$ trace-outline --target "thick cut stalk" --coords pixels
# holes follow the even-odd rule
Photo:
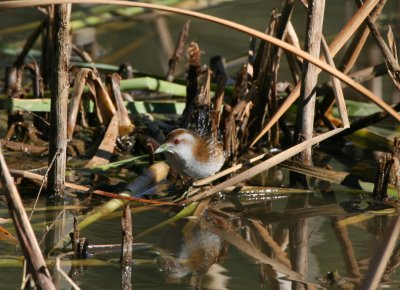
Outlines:
[[[56,35],[55,56],[52,81],[52,96],[50,120],[50,130],[49,165],[55,157],[54,166],[50,169],[48,183],[48,193],[59,195],[63,193],[65,181],[66,151],[67,139],[67,112],[69,88],[69,78],[68,76],[70,43],[69,32],[69,21],[71,10],[71,4],[63,4],[55,6],[55,21]]]

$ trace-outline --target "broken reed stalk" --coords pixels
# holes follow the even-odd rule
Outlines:
[[[252,124],[250,127],[249,131],[255,133],[250,135],[253,139],[261,129],[267,113],[265,110],[268,102],[268,114],[273,115],[277,109],[277,101],[276,90],[277,76],[282,50],[279,46],[273,46],[268,49],[268,54],[264,56],[267,57],[265,68],[260,68],[261,72],[257,80],[257,84],[260,88],[259,93],[259,97],[256,99],[252,114]],[[287,29],[287,25],[290,20],[293,11],[294,1],[292,0],[286,0],[282,9],[282,12],[280,16],[274,15],[270,16],[274,19],[271,22],[272,32],[276,38],[284,40]],[[277,124],[271,130],[272,146],[277,146],[278,140],[278,132],[279,130]],[[276,17],[278,20],[274,21]]]
[[[119,119],[117,114],[115,114],[108,125],[107,129],[104,135],[103,139],[94,156],[85,164],[84,168],[90,168],[96,166],[108,164],[113,154],[114,149],[118,135],[118,131]]]
[[[9,213],[13,221],[21,248],[28,265],[28,268],[36,284],[37,288],[46,290],[49,289],[56,289],[52,281],[50,274],[31,225],[23,205],[21,198],[12,178],[9,171],[3,155],[0,149],[0,166],[1,180],[3,184],[7,189],[6,196],[8,205]]]
[[[52,95],[51,103],[50,124],[49,162],[56,156],[54,165],[50,170],[49,174],[47,191],[49,195],[61,195],[64,189],[65,183],[66,153],[67,141],[67,113],[69,89],[69,78],[68,71],[69,67],[70,39],[69,21],[71,10],[71,4],[62,4],[55,7],[55,29],[56,35],[55,56],[51,85]]]
[[[186,21],[182,28],[178,39],[175,48],[174,53],[171,57],[169,61],[169,67],[168,71],[166,75],[166,80],[170,82],[174,81],[174,74],[177,66],[182,55],[185,51],[185,46],[189,33],[189,31],[190,21]]]
[[[318,74],[318,68],[306,60],[303,64],[300,96],[296,119],[295,138],[294,142],[298,143],[302,140],[308,140],[312,138],[314,127],[313,129],[316,95],[315,88],[317,84]],[[320,52],[320,47],[322,36],[322,32],[324,12],[325,0],[319,1],[310,1],[308,5],[307,35],[305,49],[309,54],[319,58]],[[312,157],[311,146],[301,153],[300,160],[308,165],[312,165]]]
[[[391,227],[388,231],[381,245],[377,250],[371,262],[366,275],[365,275],[360,288],[358,289],[365,290],[371,290],[379,288],[379,284],[384,273],[387,264],[392,254],[397,242],[398,238],[400,234],[400,216],[397,211],[397,215],[393,222]]]
[[[130,118],[128,110],[125,105],[123,97],[121,91],[121,77],[118,73],[110,74],[106,80],[106,84],[108,85],[110,92],[110,96],[112,99],[114,101],[118,117],[119,124],[118,127],[118,131],[120,136],[125,136],[129,134],[133,131],[135,127]]]
[[[132,267],[132,249],[133,239],[132,218],[129,204],[127,204],[124,209],[123,214],[121,221],[122,229],[122,236],[121,259],[121,289],[128,290],[132,289],[131,281]]]

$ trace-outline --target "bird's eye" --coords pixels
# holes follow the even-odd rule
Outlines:
[[[173,143],[177,145],[180,143],[180,140],[176,138],[176,139],[173,140]]]

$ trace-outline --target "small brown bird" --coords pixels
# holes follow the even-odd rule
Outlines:
[[[225,162],[225,156],[221,145],[215,140],[204,138],[194,132],[184,129],[177,129],[168,134],[166,141],[153,153],[159,153],[163,152],[168,163],[180,174],[196,179],[204,178],[212,175],[219,171]]]

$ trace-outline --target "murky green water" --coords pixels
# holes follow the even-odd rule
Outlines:
[[[308,267],[307,281],[319,284],[318,278],[336,270],[344,277],[350,277],[352,272],[366,273],[371,258],[381,241],[392,219],[390,215],[373,216],[369,219],[347,227],[348,240],[338,231],[337,220],[358,214],[365,195],[334,185],[329,193],[316,192],[299,197],[295,195],[281,199],[241,200],[219,200],[216,205],[219,209],[230,214],[224,218],[205,214],[206,220],[241,233],[241,237],[248,237],[249,241],[244,240],[241,245],[232,245],[207,227],[200,227],[197,221],[178,222],[135,241],[146,244],[135,248],[132,281],[133,289],[191,289],[190,285],[202,285],[202,289],[259,289],[263,283],[265,289],[291,289],[291,280],[280,279],[278,287],[264,276],[272,272],[244,250],[243,243],[248,243],[264,255],[268,255],[270,251],[261,232],[254,227],[251,220],[259,221],[268,226],[271,234],[288,255],[286,259],[294,253],[286,250],[288,228],[293,227],[300,218],[305,218],[308,226],[306,230]],[[159,49],[160,45],[154,30],[154,22],[142,19],[108,23],[95,28],[102,55],[97,61],[114,64],[129,62],[138,70],[158,74],[164,74]],[[203,57],[204,61],[215,55],[222,54],[229,61],[246,53],[248,46],[248,36],[213,24],[207,24],[198,20],[192,20],[189,39],[198,42],[205,53]],[[119,251],[90,255],[91,265],[86,265],[84,260],[77,270],[76,283],[83,289],[120,289],[121,271],[119,261]],[[264,30],[270,11],[275,7],[281,7],[280,1],[255,1],[230,1],[215,7],[202,10],[203,12],[234,20],[260,30]],[[19,259],[21,252],[12,244],[0,240],[0,289],[18,289],[21,283],[22,269]],[[375,168],[373,154],[345,147],[336,152],[332,164],[335,169],[357,172],[373,179]],[[83,230],[81,235],[86,237],[92,245],[121,243],[120,211],[112,217],[101,221]],[[345,1],[328,1],[324,31],[329,41],[345,23]],[[170,217],[174,212],[163,208],[133,214],[133,232],[138,234]],[[0,28],[8,27],[11,21],[17,25],[39,18],[40,13],[25,10],[1,13]],[[68,198],[66,205],[83,205],[81,209],[66,210],[64,214],[68,228],[64,234],[69,231],[72,224],[71,217],[88,211],[86,196],[78,199]],[[46,223],[57,211],[50,213],[43,210],[34,212],[32,223],[39,239],[45,230]],[[305,29],[304,9],[297,3],[293,21],[301,39]],[[168,22],[171,33],[175,39],[187,18],[180,16],[168,16]],[[47,161],[27,163],[28,156],[13,160],[9,155],[10,167],[42,167]],[[13,35],[0,35],[0,41],[23,41],[29,33],[23,32]],[[387,288],[399,288],[399,274],[392,274],[387,284]],[[71,263],[68,255],[63,259],[62,268],[68,274],[71,270]],[[0,202],[0,217],[7,218],[6,204],[3,197]],[[24,197],[26,208],[32,207],[34,200]],[[61,289],[72,289],[61,277]],[[397,7],[394,2],[387,4],[387,12]],[[1,67],[10,62],[11,58],[0,59]],[[306,209],[295,211],[296,206],[303,206],[305,201],[308,205]],[[14,233],[11,223],[6,223],[4,227]],[[352,268],[349,261],[352,253],[354,257]],[[238,68],[234,66],[229,69],[233,73]],[[38,207],[45,208],[44,203],[40,201]]]
[[[319,283],[317,278],[324,275],[328,272],[337,270],[346,278],[349,274],[349,264],[346,260],[352,248],[360,273],[365,274],[372,254],[374,253],[391,220],[385,216],[377,216],[366,221],[347,226],[349,248],[345,248],[343,241],[338,233],[336,221],[351,216],[357,215],[360,196],[335,187],[335,191],[324,196],[320,193],[308,194],[306,198],[309,203],[308,210],[300,210],[293,216],[293,210],[286,209],[289,198],[278,199],[271,202],[241,200],[242,206],[233,208],[227,201],[219,201],[219,205],[228,212],[239,212],[238,218],[223,219],[225,227],[237,229],[244,237],[248,236],[250,240],[241,242],[246,243],[266,254],[270,251],[263,241],[263,235],[252,226],[251,220],[260,221],[269,227],[274,238],[285,249],[288,228],[298,221],[297,217],[307,217],[307,247],[308,269],[307,281]],[[260,274],[265,270],[257,260],[248,256],[248,252],[240,245],[234,246],[206,228],[200,228],[192,221],[181,221],[135,241],[146,243],[147,246],[138,246],[134,248],[134,260],[132,284],[135,289],[188,289],[189,285],[199,280],[205,289],[258,289],[260,284]],[[78,273],[75,277],[76,283],[83,289],[119,289],[121,273],[119,262],[119,250],[109,253],[90,254],[90,266],[84,260],[79,268],[72,269],[68,256],[62,259],[63,270],[67,273],[74,271]],[[21,253],[12,245],[2,242],[0,250],[2,269],[0,273],[1,289],[16,289],[20,283],[22,270],[17,258]],[[91,245],[114,244],[120,242],[121,231],[120,218],[112,218],[98,222],[82,231],[81,235],[87,238]],[[133,214],[133,224],[134,232],[139,233],[171,216],[171,212],[153,210],[145,213]],[[32,223],[39,238],[43,235],[45,215],[42,211],[38,210],[35,214]],[[292,196],[291,205],[302,204],[305,197]],[[394,288],[399,275],[393,274],[387,284]],[[282,290],[291,285],[290,281],[280,280]],[[264,281],[265,289],[273,289],[272,282]],[[62,278],[61,280],[62,289],[71,289]],[[66,210],[66,216],[77,215],[76,211]],[[1,210],[1,217],[7,216],[4,203]],[[188,223],[193,223],[194,227],[188,231]],[[338,198],[336,202],[328,202],[334,197]],[[67,219],[67,225],[71,226],[71,220]],[[12,231],[12,225],[5,226]],[[181,233],[185,227],[185,236]],[[90,248],[88,253],[94,253]]]

